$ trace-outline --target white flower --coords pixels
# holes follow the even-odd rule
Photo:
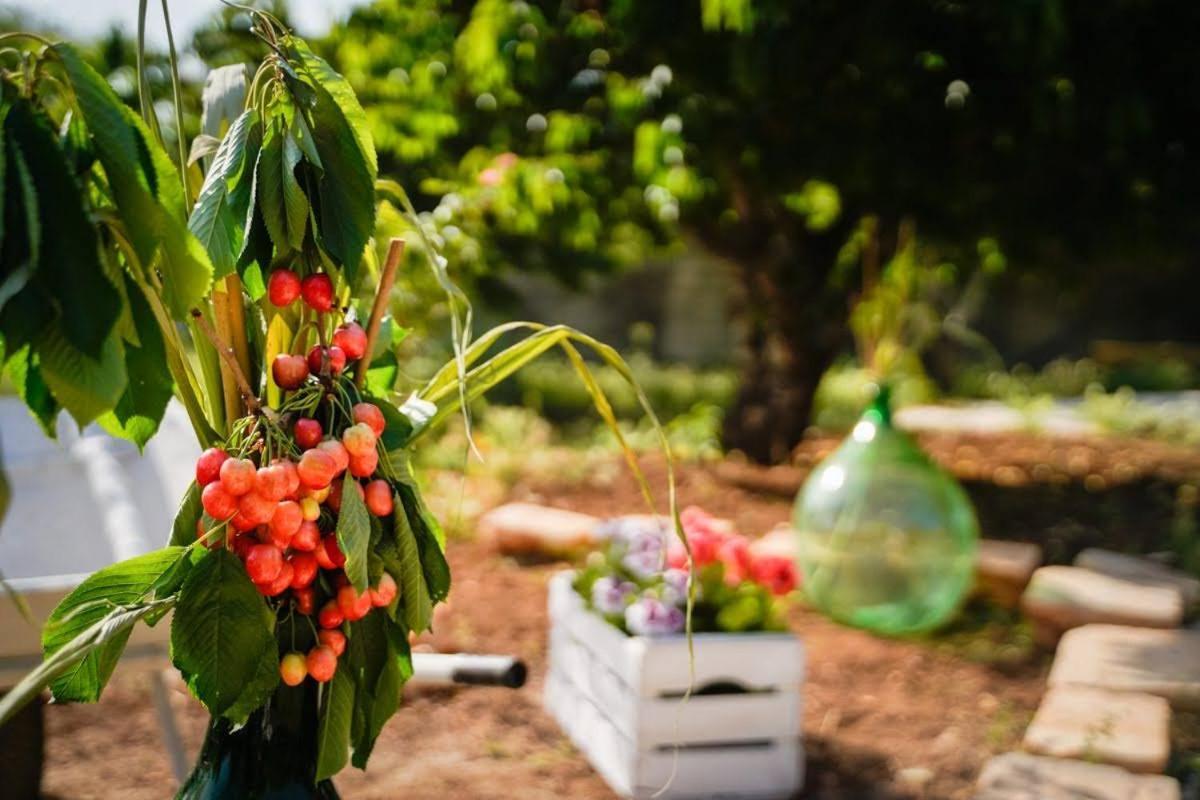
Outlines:
[[[625,620],[627,629],[633,634],[650,636],[676,634],[684,629],[684,615],[681,610],[652,597],[643,597],[636,601],[625,609]]]

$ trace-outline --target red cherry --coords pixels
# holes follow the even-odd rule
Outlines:
[[[323,430],[321,424],[317,420],[309,418],[300,418],[295,423],[293,429],[293,434],[296,441],[303,449],[310,449],[318,445],[323,435]]]
[[[235,496],[241,496],[253,490],[256,471],[255,465],[248,459],[230,458],[223,462],[219,471],[220,481],[226,491]]]
[[[327,571],[335,570],[338,568],[330,558],[324,546],[323,540],[321,540],[312,552],[320,568]]]
[[[335,629],[325,629],[318,632],[318,641],[323,645],[330,647],[336,655],[340,657],[345,650],[346,644],[346,638],[342,631]]]
[[[370,426],[364,423],[358,423],[345,429],[342,435],[342,442],[347,452],[352,456],[363,456],[375,450],[377,440],[376,435]]]
[[[285,496],[294,499],[301,487],[299,476],[295,463],[287,459],[283,459],[276,462],[279,467],[283,469],[287,480],[287,491]]]
[[[252,536],[238,535],[233,540],[232,549],[238,557],[244,562],[248,556],[251,548],[259,543]]]
[[[318,614],[318,623],[322,628],[331,629],[339,627],[344,621],[344,616],[340,609],[336,600],[329,600],[321,609]]]
[[[234,516],[238,510],[238,498],[229,493],[222,482],[218,481],[205,486],[201,495],[201,503],[206,513],[214,519],[222,521],[227,520]]]
[[[333,457],[329,454],[320,449],[310,449],[303,454],[297,466],[300,482],[304,487],[312,489],[320,489],[328,486],[339,471]]]
[[[214,447],[206,450],[201,454],[196,463],[195,470],[196,481],[202,488],[218,480],[220,467],[228,458],[228,454],[222,449]]]
[[[324,452],[333,458],[336,466],[336,472],[340,473],[346,470],[349,464],[349,454],[342,443],[335,439],[326,439],[320,443],[316,449]]]
[[[319,345],[315,345],[309,352],[307,358],[307,368],[313,374],[326,374],[325,361],[328,360],[328,374],[336,376],[344,370],[346,363],[346,356],[340,347],[334,346],[323,348]]]
[[[384,607],[389,605],[395,598],[398,592],[397,584],[390,574],[384,572],[381,576],[378,587],[370,591],[372,605],[376,607]]]
[[[304,519],[291,539],[290,545],[293,550],[304,552],[312,552],[318,549],[321,542],[321,534],[316,522]]]
[[[266,524],[270,522],[277,508],[278,503],[255,492],[251,492],[242,496],[239,501],[239,515],[251,528]]]
[[[294,501],[287,500],[277,504],[269,522],[270,535],[274,543],[282,548],[289,546],[303,523],[303,515],[300,505]]]
[[[266,596],[271,597],[277,596],[288,589],[293,579],[294,571],[292,566],[285,561],[282,566],[278,575],[274,580],[267,583],[255,583],[260,593]]]
[[[254,583],[261,584],[269,584],[279,576],[284,564],[282,553],[279,548],[272,544],[256,544],[251,547],[247,553],[245,565],[247,572]]]
[[[302,683],[308,673],[306,658],[304,654],[297,652],[289,652],[280,659],[280,673],[281,679],[286,685],[294,687]]]
[[[272,362],[272,377],[277,386],[284,390],[295,390],[302,386],[309,376],[309,366],[303,357],[297,354],[278,354]]]
[[[322,546],[330,562],[337,568],[341,568],[346,563],[346,558],[340,549],[337,540],[336,535],[331,533],[325,536],[322,541]]]
[[[394,507],[393,495],[390,485],[384,480],[378,479],[369,482],[364,489],[364,500],[369,511],[376,516],[385,517],[391,514]]]
[[[293,590],[293,596],[295,603],[295,607],[297,612],[304,615],[311,615],[315,607],[315,593],[313,589],[311,586]]]
[[[352,411],[354,419],[356,423],[365,423],[370,427],[377,437],[382,437],[386,426],[386,422],[382,412],[376,405],[366,402],[361,402],[354,405]]]
[[[290,305],[301,295],[301,282],[296,273],[288,269],[280,268],[271,272],[268,281],[268,294],[270,302],[277,307],[284,307]]]
[[[350,456],[349,471],[354,477],[368,477],[374,473],[378,464],[378,453],[373,450],[361,456]]]
[[[293,569],[290,585],[292,589],[301,589],[310,586],[317,575],[318,565],[314,556],[309,553],[300,552],[290,555],[289,562]]]
[[[346,586],[339,589],[337,593],[337,600],[338,606],[347,621],[354,621],[364,618],[372,606],[370,591],[360,594],[351,586]]]
[[[281,464],[276,463],[258,469],[255,476],[254,492],[270,500],[277,502],[285,498],[289,492],[289,477],[287,472]]]
[[[332,281],[328,275],[323,273],[317,273],[306,276],[301,282],[300,290],[305,303],[314,310],[320,312],[329,312],[333,307],[334,290]]]
[[[337,656],[331,647],[324,645],[320,645],[309,651],[306,661],[308,674],[320,684],[331,680],[337,668]]]
[[[355,322],[349,322],[339,327],[335,332],[332,338],[332,344],[343,350],[347,359],[353,361],[361,359],[365,354],[367,343],[367,335],[363,328]]]

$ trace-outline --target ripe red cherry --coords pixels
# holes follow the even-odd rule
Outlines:
[[[372,606],[371,596],[369,591],[359,595],[352,586],[346,586],[339,589],[337,593],[337,600],[338,606],[347,621],[354,621],[364,618]]]
[[[386,426],[386,422],[382,412],[376,405],[366,402],[361,402],[354,405],[352,411],[354,419],[356,423],[365,423],[370,427],[377,437],[382,436]]]
[[[378,453],[373,450],[360,456],[353,455],[350,457],[349,470],[350,474],[356,477],[368,477],[374,473],[378,464]]]
[[[222,482],[218,481],[205,486],[201,495],[201,503],[206,513],[215,520],[224,521],[234,516],[238,510],[238,499],[227,491]]]
[[[293,426],[293,436],[302,449],[310,449],[318,445],[323,435],[322,425],[317,420],[309,418],[299,418]]]
[[[394,506],[393,496],[390,485],[384,480],[378,479],[369,482],[364,489],[364,500],[369,511],[376,516],[384,517],[392,513]]]
[[[315,607],[315,593],[311,585],[310,586],[294,590],[293,595],[296,611],[301,614],[306,615],[311,615]]]
[[[310,586],[317,575],[318,565],[314,556],[310,553],[298,552],[288,558],[293,570],[290,583],[292,589],[301,589]]]
[[[346,363],[346,355],[339,346],[331,346],[326,349],[317,344],[309,352],[307,358],[307,369],[314,374],[325,374],[325,359],[328,359],[328,374],[336,376],[344,370]]]
[[[335,534],[327,534],[322,541],[322,547],[330,563],[332,563],[334,568],[341,568],[346,563],[346,558],[340,549]]]
[[[303,357],[297,354],[278,354],[272,362],[272,377],[277,386],[284,390],[294,390],[302,386],[309,376],[309,366]]]
[[[281,547],[287,547],[291,542],[303,523],[303,513],[299,504],[294,501],[286,500],[277,504],[269,522],[270,534],[274,543]]]
[[[332,282],[329,276],[323,273],[315,273],[307,276],[301,281],[300,290],[305,303],[314,310],[320,312],[328,312],[333,308],[334,290]]]
[[[344,621],[344,616],[340,609],[336,600],[330,600],[321,608],[318,614],[318,623],[322,628],[331,629],[339,627]]]
[[[267,583],[255,583],[256,587],[263,596],[273,597],[280,594],[288,589],[293,579],[294,570],[290,563],[289,564],[285,560],[278,575],[274,580]]]
[[[305,452],[298,463],[297,468],[301,484],[309,489],[320,489],[328,486],[338,472],[337,465],[332,456],[320,449],[312,449]]]
[[[219,479],[219,471],[222,465],[228,458],[228,454],[222,449],[214,447],[206,450],[201,454],[196,463],[195,470],[196,481],[202,488]]]
[[[316,449],[324,452],[334,459],[336,467],[336,473],[340,473],[346,470],[349,464],[349,454],[342,443],[335,439],[326,439],[320,443]]]
[[[346,637],[340,630],[334,629],[325,629],[318,632],[318,641],[323,645],[330,647],[334,652],[338,656],[342,655],[346,646]]]
[[[304,519],[291,539],[290,545],[293,550],[304,552],[312,552],[317,550],[321,543],[321,534],[316,522]]]
[[[287,459],[282,459],[274,462],[283,469],[287,480],[287,488],[286,497],[294,500],[301,487],[301,485],[295,462]]]
[[[384,607],[389,605],[396,597],[398,590],[397,584],[390,574],[384,572],[381,577],[378,586],[370,592],[372,605],[376,607]]]
[[[239,514],[254,527],[269,524],[278,506],[276,501],[264,497],[256,492],[250,492],[239,499]]]
[[[244,562],[251,548],[259,543],[257,540],[250,536],[244,535],[237,535],[233,540],[232,546],[235,554]]]
[[[331,680],[337,668],[337,656],[331,647],[324,645],[320,645],[309,651],[306,661],[308,674],[320,684]]]
[[[332,344],[343,350],[347,359],[353,361],[361,359],[365,354],[367,343],[367,335],[363,328],[355,322],[349,322],[339,327],[335,332],[332,338]]]
[[[369,425],[361,422],[344,429],[342,436],[342,442],[347,452],[352,456],[362,456],[375,450],[376,442],[376,435]]]
[[[282,464],[277,463],[258,468],[255,476],[254,487],[254,492],[276,503],[286,497],[289,492],[289,476]]]
[[[284,562],[281,550],[273,544],[256,544],[251,547],[247,553],[245,565],[248,574],[253,582],[259,584],[268,584],[276,579],[283,568]]]
[[[289,652],[280,659],[280,673],[281,679],[286,685],[294,687],[302,683],[307,675],[307,664],[305,655],[298,652]]]
[[[301,295],[301,282],[296,273],[289,269],[281,268],[271,272],[268,281],[268,295],[271,303],[278,307],[284,307],[290,305]]]
[[[220,482],[227,492],[235,496],[241,496],[253,490],[256,471],[255,465],[248,459],[230,458],[223,462],[219,470]]]

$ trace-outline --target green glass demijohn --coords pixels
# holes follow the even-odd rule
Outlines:
[[[978,526],[972,505],[959,483],[933,463],[911,438],[892,426],[887,387],[882,388],[841,446],[812,472],[796,498],[793,520],[798,539],[797,558],[802,573],[804,591],[811,605],[839,622],[890,636],[929,631],[950,619],[971,587],[978,544]]]

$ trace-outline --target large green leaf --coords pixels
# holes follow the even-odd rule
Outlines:
[[[166,362],[166,352],[160,329],[141,291],[131,283],[126,288],[128,304],[137,338],[137,345],[126,343],[124,347],[127,382],[125,391],[111,412],[100,417],[99,422],[110,434],[133,441],[141,450],[157,430],[174,389],[169,371],[162,367]]]
[[[370,542],[370,524],[369,513],[362,498],[347,484],[343,490],[336,531],[339,546],[346,557],[344,569],[347,577],[356,590],[361,593],[368,588],[368,554]],[[351,482],[355,480],[347,473],[344,481]]]
[[[359,150],[364,154],[373,180],[377,172],[377,158],[367,118],[350,84],[324,60],[315,54],[303,40],[296,37],[286,37],[284,44],[315,84],[327,91],[341,111],[352,131]]]
[[[242,710],[255,699],[252,708],[266,701],[272,688],[256,681],[268,665],[278,674],[278,654],[274,634],[275,616],[253,584],[236,555],[224,548],[206,553],[189,573],[180,592],[171,630],[171,658],[194,694],[214,716],[224,716],[232,710]],[[256,696],[248,699],[243,692],[252,686]]]
[[[47,659],[69,644],[85,631],[109,615],[118,606],[133,606],[149,598],[150,591],[157,581],[183,558],[184,548],[169,547],[109,566],[88,577],[59,603],[48,618],[42,634],[43,653]],[[93,650],[53,681],[51,688],[56,700],[92,702],[97,701],[124,648],[130,629],[126,627]]]
[[[303,157],[299,147],[287,129],[284,116],[275,116],[266,132],[258,160],[257,193],[259,207],[271,238],[280,251],[299,250],[303,244],[309,211],[308,201],[295,176],[295,169]]]
[[[37,252],[40,236],[36,189],[18,149],[14,146],[10,149],[5,146],[4,121],[9,109],[5,105],[0,123],[0,310],[25,287],[35,271],[38,259]]]
[[[99,361],[75,349],[55,324],[45,332],[38,348],[42,376],[55,398],[72,416],[81,428],[115,406],[123,395],[127,381],[122,343],[114,331],[103,340]]]
[[[355,683],[349,671],[339,669],[335,674],[326,691],[318,729],[318,747],[316,771],[316,780],[322,780],[333,777],[346,765],[349,755],[350,736],[355,698]]]
[[[2,726],[29,702],[36,698],[45,687],[68,673],[91,654],[108,647],[111,642],[127,640],[131,628],[139,620],[153,613],[165,613],[175,602],[172,597],[137,605],[112,607],[104,616],[48,657],[0,699],[0,726]]]
[[[189,486],[182,499],[174,521],[169,544],[175,546],[188,546],[196,540],[196,526],[204,513],[201,501],[201,489],[194,480]]]
[[[397,492],[394,501],[394,534],[399,558],[397,568],[404,612],[403,616],[405,624],[411,631],[420,632],[429,628],[432,620],[432,603],[421,559],[420,547],[404,507],[402,496]]]
[[[353,765],[364,770],[382,726],[391,718],[399,707],[402,687],[405,680],[389,629],[393,623],[382,614],[371,614],[352,625],[345,661],[345,666],[355,679],[356,689],[352,729],[353,739]]]
[[[215,277],[220,278],[233,272],[244,243],[244,229],[245,206],[235,209],[235,190],[239,181],[254,179],[247,168],[247,144],[251,131],[258,123],[258,113],[252,109],[246,109],[233,123],[217,151],[188,222],[188,227],[204,247],[213,265]]]
[[[47,436],[53,439],[56,435],[56,421],[61,407],[51,393],[42,376],[39,357],[31,347],[27,345],[10,355],[5,365],[5,372],[17,393]]]
[[[36,252],[38,278],[60,309],[60,328],[74,348],[92,358],[98,358],[103,344],[120,315],[121,303],[117,289],[109,280],[100,259],[96,233],[83,202],[84,191],[69,170],[55,133],[45,118],[23,100],[13,105],[4,122],[7,146],[18,167],[17,174],[26,173],[35,188],[40,238]]]

